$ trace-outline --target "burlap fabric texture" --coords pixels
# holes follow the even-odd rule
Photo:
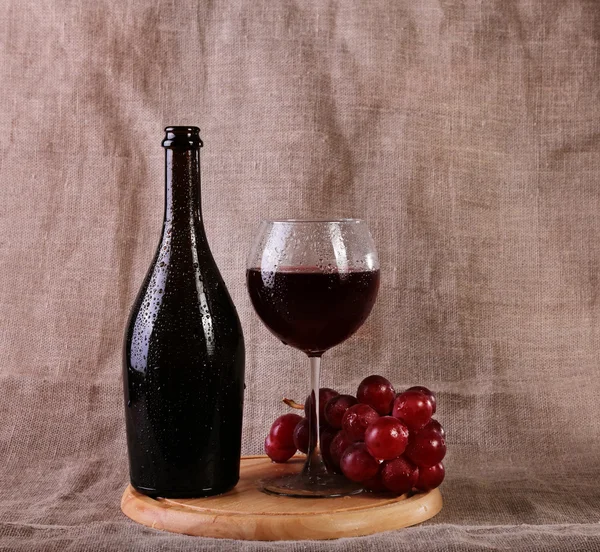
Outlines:
[[[600,170],[600,4],[594,1],[524,0],[253,1],[93,2],[6,0],[0,4],[0,123],[0,163],[3,187],[0,205],[0,390],[0,549],[24,551],[207,550],[281,550],[281,544],[220,542],[167,534],[134,525],[117,507],[127,476],[120,377],[122,336],[127,314],[158,241],[163,206],[162,129],[166,124],[196,124],[202,128],[203,208],[210,245],[240,313],[247,342],[247,389],[243,448],[257,454],[283,394],[303,399],[309,382],[305,358],[275,341],[254,315],[244,287],[245,258],[261,218],[345,216],[367,218],[379,248],[383,286],[371,318],[355,337],[324,356],[324,384],[352,393],[364,375],[380,372],[401,387],[421,383],[438,390],[439,417],[449,432],[444,511],[423,526],[361,539],[289,544],[291,551],[490,550],[600,550],[600,375],[599,370]]]

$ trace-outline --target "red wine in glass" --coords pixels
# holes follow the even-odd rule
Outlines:
[[[262,271],[254,267],[247,271],[247,286],[252,303],[257,313],[267,328],[284,343],[311,355],[320,354],[344,341],[357,331],[367,318],[374,304],[379,286],[379,269],[365,270],[352,269],[342,273],[337,269],[326,272],[319,271],[317,267],[291,267],[276,271]]]

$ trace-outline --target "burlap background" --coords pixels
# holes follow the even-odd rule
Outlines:
[[[352,393],[363,375],[380,372],[401,386],[424,383],[439,391],[439,417],[449,430],[445,510],[425,526],[363,539],[290,545],[289,550],[600,550],[599,254],[600,250],[600,4],[594,1],[477,0],[301,1],[131,1],[3,0],[0,7],[0,123],[0,167],[3,189],[0,205],[0,390],[0,550],[282,550],[281,545],[209,541],[162,533],[134,525],[119,513],[119,498],[127,479],[120,378],[122,337],[126,316],[158,240],[163,206],[162,128],[167,124],[197,124],[202,128],[203,202],[206,228],[213,251],[242,318],[248,354],[244,451],[257,453],[283,393],[302,399],[308,378],[305,358],[277,342],[255,318],[244,288],[245,257],[261,216],[350,216],[367,218],[379,247],[383,288],[370,320],[356,336],[324,357],[324,383]]]

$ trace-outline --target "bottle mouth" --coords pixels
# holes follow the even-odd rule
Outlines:
[[[162,146],[166,148],[177,149],[196,149],[203,146],[202,140],[200,138],[200,128],[193,126],[167,126],[165,129],[165,137],[162,142]]]

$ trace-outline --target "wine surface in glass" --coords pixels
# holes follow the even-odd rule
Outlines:
[[[257,268],[247,269],[247,285],[250,297],[256,312],[265,324],[283,343],[301,350],[311,356],[319,355],[347,339],[364,323],[374,304],[379,286],[380,274],[378,269],[370,270],[351,269],[343,272],[336,270],[323,272],[316,267],[288,267],[275,271],[263,271]]]

